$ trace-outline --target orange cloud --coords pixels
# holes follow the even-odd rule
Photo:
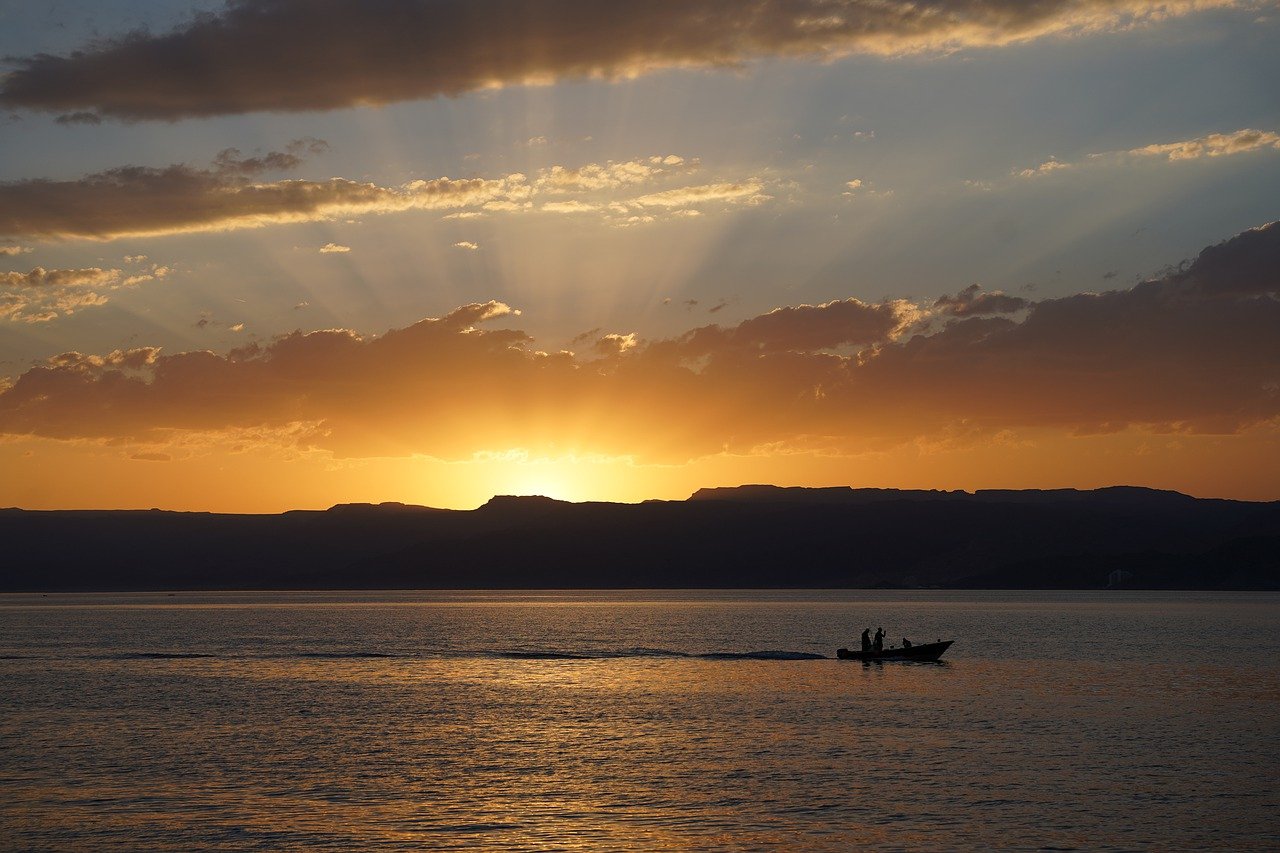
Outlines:
[[[981,0],[890,3],[877,0],[757,0],[746,15],[740,0],[651,0],[641,3],[582,3],[575,0],[544,0],[533,7],[515,0],[232,0],[221,14],[197,16],[184,27],[161,35],[139,32],[90,44],[67,56],[36,55],[22,59],[0,85],[0,107],[61,111],[69,123],[94,123],[104,115],[128,120],[165,119],[252,112],[318,110],[460,94],[493,87],[585,78],[626,78],[665,68],[738,66],[760,57],[779,56],[831,59],[853,54],[892,55],[1008,45],[1041,38],[1124,28],[1208,9],[1244,5],[1240,0],[1049,0],[1033,3]]]
[[[117,269],[88,268],[82,269],[48,269],[37,267],[27,273],[9,272],[0,274],[0,286],[15,288],[52,289],[75,286],[89,286],[115,284],[120,278],[121,270]]]
[[[341,329],[292,334],[230,351],[163,354],[148,348],[92,357],[71,352],[21,374],[0,396],[0,434],[163,443],[194,433],[277,432],[285,443],[357,457],[423,454],[451,460],[519,448],[535,454],[596,453],[650,461],[681,461],[728,451],[858,453],[906,444],[949,446],[1023,429],[1095,434],[1133,427],[1159,432],[1230,433],[1280,420],[1280,223],[1241,233],[1166,276],[1126,289],[1030,302],[971,288],[930,308],[899,300],[868,304],[855,299],[780,308],[731,326],[709,325],[670,339],[643,341],[631,334],[587,332],[588,354],[544,353],[518,328],[492,328],[497,320],[513,321],[518,313],[501,302],[476,303],[374,338]]]
[[[1226,156],[1269,148],[1280,150],[1280,134],[1252,129],[1243,129],[1230,133],[1214,133],[1202,137],[1170,143],[1155,144],[1127,151],[1129,155],[1164,157],[1171,161]]]
[[[1087,164],[1113,164],[1151,158],[1164,159],[1171,162],[1230,156],[1267,149],[1280,150],[1280,133],[1251,129],[1242,129],[1228,133],[1213,133],[1200,137],[1166,143],[1157,143],[1126,150],[1091,154],[1086,161],[1073,163],[1051,158],[1036,167],[1015,171],[1018,178],[1033,178],[1065,170],[1073,170]]]
[[[540,171],[534,182],[536,189],[549,193],[585,192],[646,183],[664,175],[692,170],[698,168],[698,160],[688,161],[676,154],[622,162],[610,161],[604,164],[588,164],[573,169],[558,165]]]
[[[73,372],[88,372],[108,368],[113,369],[140,370],[156,363],[161,350],[157,347],[141,347],[125,350],[115,350],[105,356],[87,355],[72,351],[53,356],[45,361],[46,366],[53,369],[61,369]]]
[[[596,211],[598,209],[597,205],[577,200],[569,200],[567,201],[557,201],[544,203],[540,209],[545,212],[552,213],[587,213]]]
[[[763,195],[763,183],[755,178],[740,182],[723,182],[678,188],[644,195],[631,200],[628,204],[640,207],[683,208],[691,205],[720,202],[756,204],[769,200],[771,196]]]
[[[669,208],[705,202],[758,204],[768,199],[759,180],[681,187],[619,201],[567,198],[570,193],[607,193],[648,182],[673,179],[698,165],[675,154],[619,163],[589,164],[574,168],[555,166],[539,172],[532,180],[519,172],[495,178],[413,180],[395,188],[339,178],[317,181],[290,179],[264,182],[255,178],[263,172],[298,166],[304,155],[324,149],[320,140],[298,140],[285,151],[245,159],[235,148],[221,152],[208,169],[179,164],[161,168],[125,166],[67,181],[37,179],[0,183],[0,235],[29,238],[80,238],[108,240],[124,237],[232,230],[417,210],[453,210],[458,218],[481,215],[485,212],[525,213],[539,210],[551,213],[600,212],[607,221],[623,219],[632,207],[654,206]],[[319,249],[323,253],[342,253],[350,248],[331,243]],[[531,198],[545,195],[555,199],[536,206]]]
[[[68,181],[40,179],[0,183],[0,234],[39,238],[85,238],[103,240],[124,237],[238,229],[416,209],[437,209],[473,206],[521,192],[523,178],[453,180],[446,178],[413,181],[400,187],[385,187],[338,178],[322,181],[284,180],[264,183],[251,181],[242,168],[197,169],[180,164],[162,168],[126,166]]]
[[[48,269],[37,267],[26,273],[16,272],[0,273],[0,319],[33,323],[45,322],[74,313],[83,308],[103,305],[110,299],[105,293],[119,288],[132,287],[144,282],[164,277],[171,271],[166,267],[153,265],[150,272],[127,276],[119,269],[88,268],[78,269]]]

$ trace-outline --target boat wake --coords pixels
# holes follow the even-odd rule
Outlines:
[[[827,655],[809,652],[771,649],[763,650],[695,652],[646,647],[631,647],[618,649],[595,649],[579,650],[524,648],[502,649],[427,649],[407,651],[390,651],[351,649],[321,650],[270,650],[218,651],[155,650],[133,651],[102,655],[71,655],[85,659],[132,661],[268,660],[308,660],[325,661],[464,659],[495,659],[541,661],[582,661],[638,658],[683,659],[715,661],[799,661],[828,659]],[[12,656],[13,659],[56,659],[61,656]],[[4,660],[11,656],[0,655]]]
[[[712,660],[809,660],[828,659],[825,655],[807,652],[780,650],[766,650],[739,652],[709,652],[701,653],[638,647],[625,649],[574,652],[543,650],[516,650],[493,652],[496,656],[505,658],[539,660],[584,660],[634,658],[678,658]]]
[[[695,657],[710,659],[736,660],[740,659],[759,660],[812,660],[827,659],[826,655],[816,653],[780,650],[765,650],[739,653],[723,652],[700,654]]]

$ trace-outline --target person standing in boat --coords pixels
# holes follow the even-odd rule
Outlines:
[[[861,633],[861,648],[864,653],[871,651],[872,645],[870,628],[868,627]]]
[[[885,635],[883,629],[878,627],[874,636],[873,651],[878,653],[883,651],[883,641]]]

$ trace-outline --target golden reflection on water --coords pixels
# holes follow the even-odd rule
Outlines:
[[[724,602],[550,601],[366,607],[322,605],[8,610],[0,628],[0,669],[8,703],[0,722],[0,820],[25,847],[59,849],[420,848],[510,850],[796,849],[837,850],[874,846],[920,849],[1058,846],[1196,847],[1228,839],[1245,850],[1272,831],[1279,694],[1273,655],[1238,651],[1233,665],[1175,644],[1187,626],[1160,601],[1147,609],[1000,600],[984,609],[979,602]],[[931,627],[960,637],[949,665],[870,665],[827,659],[706,658],[689,655],[774,649],[795,656],[846,644],[868,609],[905,632]],[[1278,645],[1272,610],[1226,605],[1213,612],[1214,622],[1265,651]],[[1117,635],[1144,652],[1140,661],[1115,653]]]

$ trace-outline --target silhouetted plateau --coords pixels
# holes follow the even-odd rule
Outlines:
[[[1191,498],[1175,492],[1126,487],[1093,490],[953,491],[745,486],[700,490],[687,501],[649,501],[641,504],[567,503],[539,497],[496,497],[475,511],[454,511],[396,504],[336,506],[326,511],[293,511],[274,516],[147,511],[0,511],[0,538],[5,546],[0,588],[11,591],[183,589],[906,587],[977,588],[1102,588],[1110,585],[1154,589],[1280,589],[1280,504]]]

